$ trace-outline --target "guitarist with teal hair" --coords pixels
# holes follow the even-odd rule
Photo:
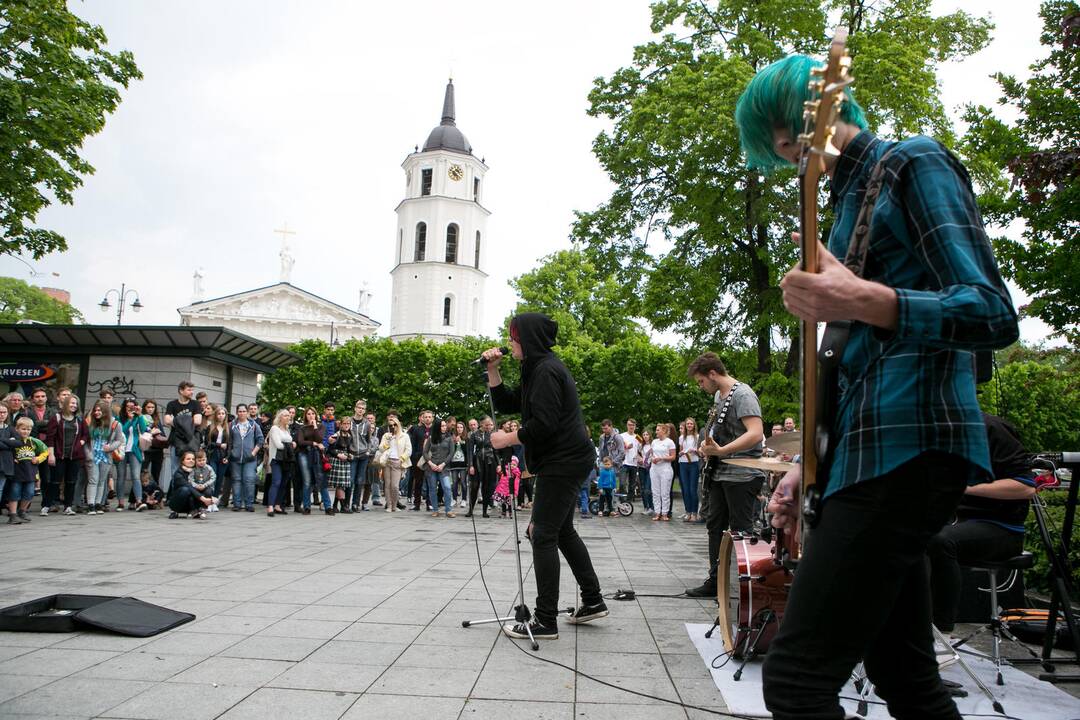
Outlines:
[[[941,680],[933,651],[930,598],[925,557],[928,543],[952,515],[967,485],[982,481],[991,468],[985,430],[976,397],[972,351],[1006,347],[1018,338],[1017,316],[994,259],[965,167],[940,143],[922,135],[892,143],[869,132],[863,111],[846,88],[831,139],[833,152],[812,156],[830,177],[830,203],[836,219],[825,245],[817,246],[819,272],[792,269],[780,282],[786,309],[806,323],[850,321],[849,339],[839,355],[839,394],[834,415],[826,420],[831,449],[817,475],[821,498],[816,523],[799,560],[784,617],[763,667],[765,702],[774,718],[844,718],[838,695],[859,660],[894,718],[960,718]],[[796,54],[766,67],[750,81],[737,106],[735,115],[748,165],[766,172],[804,160],[805,102],[814,99],[808,86],[816,60]],[[800,469],[784,477],[769,503],[774,525],[793,530],[799,519]],[[872,199],[867,232],[854,233],[871,175],[882,161],[881,192]],[[855,236],[862,236],[853,253],[847,252]],[[809,211],[816,213],[816,187]]]

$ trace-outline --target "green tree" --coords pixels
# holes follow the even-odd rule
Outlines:
[[[766,177],[745,168],[733,119],[734,107],[743,87],[759,68],[791,52],[824,54],[829,16],[837,16],[851,29],[854,73],[874,126],[887,135],[927,129],[944,135],[948,124],[936,94],[936,65],[984,47],[989,37],[989,22],[957,12],[941,17],[931,15],[929,0],[713,0],[665,0],[653,4],[652,31],[661,37],[634,49],[632,64],[596,81],[589,95],[589,115],[610,119],[614,126],[594,140],[594,153],[617,187],[609,199],[595,210],[578,213],[572,232],[584,245],[599,273],[617,279],[631,313],[645,317],[659,330],[673,329],[689,336],[692,346],[752,346],[760,373],[772,371],[774,342],[792,334],[796,325],[782,306],[777,282],[796,259],[789,232],[797,226],[798,199],[792,170]],[[789,353],[786,374],[794,372],[794,355]]]
[[[1060,371],[1049,365],[1030,361],[1012,363],[998,368],[992,380],[979,388],[979,398],[982,409],[1010,421],[1017,429],[1026,448],[1031,452],[1072,450],[1077,446],[1077,429],[1080,425],[1080,378],[1074,373]]]
[[[0,277],[0,323],[12,323],[24,320],[30,320],[51,324],[71,324],[84,321],[82,314],[72,306],[51,297],[38,288],[18,279],[7,277]]]
[[[106,116],[114,111],[120,101],[119,87],[142,77],[130,52],[111,53],[105,50],[107,39],[102,28],[86,22],[68,11],[65,0],[6,0],[0,4],[0,253],[13,254],[26,252],[36,258],[67,247],[66,239],[54,231],[31,227],[38,213],[55,199],[65,204],[73,203],[73,191],[82,184],[82,176],[93,173],[95,169],[78,154],[84,139],[102,130]]]
[[[1049,48],[1048,55],[1031,66],[1032,76],[1024,82],[1000,73],[995,75],[1002,92],[1000,104],[1018,113],[1019,117],[1012,125],[1000,120],[988,106],[968,106],[964,118],[971,125],[964,139],[965,154],[973,158],[972,171],[982,190],[979,202],[987,219],[1002,228],[1017,220],[1024,221],[1020,241],[1000,236],[993,241],[1003,272],[1033,298],[1023,312],[1041,319],[1075,345],[1080,341],[1080,160],[1080,62],[1080,7],[1074,0],[1050,0],[1042,4],[1043,31],[1040,42]]]
[[[629,314],[627,304],[615,279],[602,276],[581,249],[574,248],[557,252],[544,258],[536,269],[515,278],[510,283],[521,298],[513,314],[529,311],[546,313],[559,323],[559,342],[564,345],[583,336],[602,344],[611,344],[634,333],[641,334],[642,330]]]

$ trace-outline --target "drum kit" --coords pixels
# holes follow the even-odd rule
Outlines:
[[[767,650],[778,629],[784,613],[793,574],[783,541],[778,538],[771,527],[762,501],[760,531],[752,533],[724,532],[719,550],[717,594],[718,614],[713,626],[705,635],[710,638],[714,630],[719,627],[725,651],[729,656],[741,661],[733,679],[739,680],[747,663]],[[773,457],[724,459],[725,463],[769,472],[767,487],[770,493],[784,473],[796,466],[793,462]],[[771,436],[766,441],[766,448],[782,456],[797,453],[801,444],[801,432],[790,432]]]

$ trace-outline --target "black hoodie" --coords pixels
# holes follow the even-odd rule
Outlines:
[[[566,366],[551,352],[556,340],[557,323],[545,315],[538,313],[522,313],[511,320],[511,332],[517,335],[523,354],[521,388],[508,388],[503,384],[490,388],[496,407],[502,412],[521,412],[522,422],[517,435],[523,445],[527,467],[540,476],[584,476],[595,462],[595,452],[585,426],[575,381]]]

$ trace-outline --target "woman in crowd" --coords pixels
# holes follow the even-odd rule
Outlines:
[[[454,451],[454,437],[448,430],[448,422],[435,418],[430,436],[426,439],[423,454],[427,468],[426,482],[428,502],[433,508],[432,517],[439,517],[439,511],[437,486],[441,488],[445,515],[449,518],[456,517],[452,510],[453,504],[450,474],[448,466]]]
[[[167,502],[171,512],[168,519],[176,519],[182,514],[187,514],[196,519],[205,519],[204,509],[212,503],[212,499],[201,494],[192,487],[192,478],[195,467],[195,453],[189,449],[181,452],[178,458],[178,466],[171,479]]]
[[[143,463],[144,467],[149,463],[150,480],[156,484],[160,484],[160,475],[162,468],[164,452],[168,445],[167,433],[161,418],[157,404],[154,400],[145,400],[142,407],[142,415],[148,419],[152,438],[150,448],[143,453],[144,457]]]
[[[117,511],[123,511],[129,492],[133,493],[134,503],[131,507],[138,512],[145,509],[142,498],[141,470],[144,456],[140,443],[141,436],[149,431],[149,420],[142,415],[137,401],[133,398],[129,398],[124,401],[121,411],[120,425],[124,438],[124,459],[120,466],[116,484]]]
[[[652,500],[650,469],[651,465],[652,449],[651,445],[653,437],[648,429],[644,429],[641,434],[635,436],[640,445],[639,487],[642,498],[643,510],[650,515],[654,515]]]
[[[399,484],[403,476],[404,467],[409,461],[412,450],[411,441],[408,435],[403,432],[399,418],[393,414],[387,416],[387,431],[380,440],[379,451],[380,455],[385,457],[384,470],[384,486],[385,512],[398,512]]]
[[[280,410],[276,415],[267,440],[268,449],[267,453],[270,460],[271,481],[269,488],[267,503],[267,516],[272,517],[276,514],[283,515],[287,514],[282,505],[282,497],[285,493],[284,474],[284,466],[295,449],[296,444],[290,432],[290,415],[288,410]]]
[[[321,492],[324,513],[333,514],[328,492],[324,486],[321,451],[323,436],[318,414],[314,407],[309,407],[304,410],[303,421],[297,441],[297,460],[303,483],[303,514],[310,514],[311,500],[314,488],[318,487]]]
[[[525,462],[524,451],[524,447],[521,443],[510,446],[513,452],[514,457],[518,459],[518,468],[521,478],[517,493],[517,499],[516,503],[518,509],[524,509],[531,506],[533,494],[532,477],[528,472]],[[520,423],[516,420],[510,420],[510,426],[511,432],[517,432],[520,428]]]
[[[468,489],[466,455],[466,446],[467,440],[464,422],[456,422],[453,429],[453,449],[448,466],[451,478],[452,496],[454,501],[458,501],[461,508],[465,508],[467,501]]]
[[[337,512],[348,514],[352,512],[346,501],[346,495],[352,484],[352,461],[354,457],[352,450],[352,439],[353,421],[352,416],[346,416],[337,421],[337,431],[330,436],[327,452],[331,465],[328,484],[335,489],[335,497],[332,505]]]
[[[92,471],[88,474],[87,497],[89,508],[87,514],[94,515],[104,513],[103,509],[108,492],[108,478],[113,462],[113,452],[121,450],[124,441],[119,422],[113,419],[109,402],[100,399],[91,411],[88,420],[92,457]]]
[[[652,496],[655,510],[654,521],[671,521],[671,493],[673,478],[672,462],[677,458],[676,446],[671,437],[676,433],[673,425],[669,423],[661,423],[656,426],[657,437],[651,442],[651,455],[650,476],[652,487]]]
[[[231,484],[228,480],[228,460],[229,422],[228,414],[225,407],[221,405],[212,406],[209,424],[206,432],[205,443],[205,448],[208,458],[208,464],[213,468],[215,475],[215,481],[214,496],[219,498],[219,505],[228,508],[231,492]]]
[[[64,515],[75,515],[74,507],[76,503],[75,490],[80,471],[84,462],[89,436],[87,427],[79,414],[79,401],[77,396],[70,394],[57,413],[50,419],[46,434],[46,443],[50,449],[49,464],[53,467],[52,471],[62,484],[64,511]],[[50,508],[42,507],[41,515],[47,515]]]
[[[696,522],[698,515],[698,489],[700,473],[700,456],[698,452],[699,437],[695,418],[689,417],[683,423],[683,431],[680,437],[679,460],[679,480],[684,504],[685,514],[682,519],[688,522]]]

